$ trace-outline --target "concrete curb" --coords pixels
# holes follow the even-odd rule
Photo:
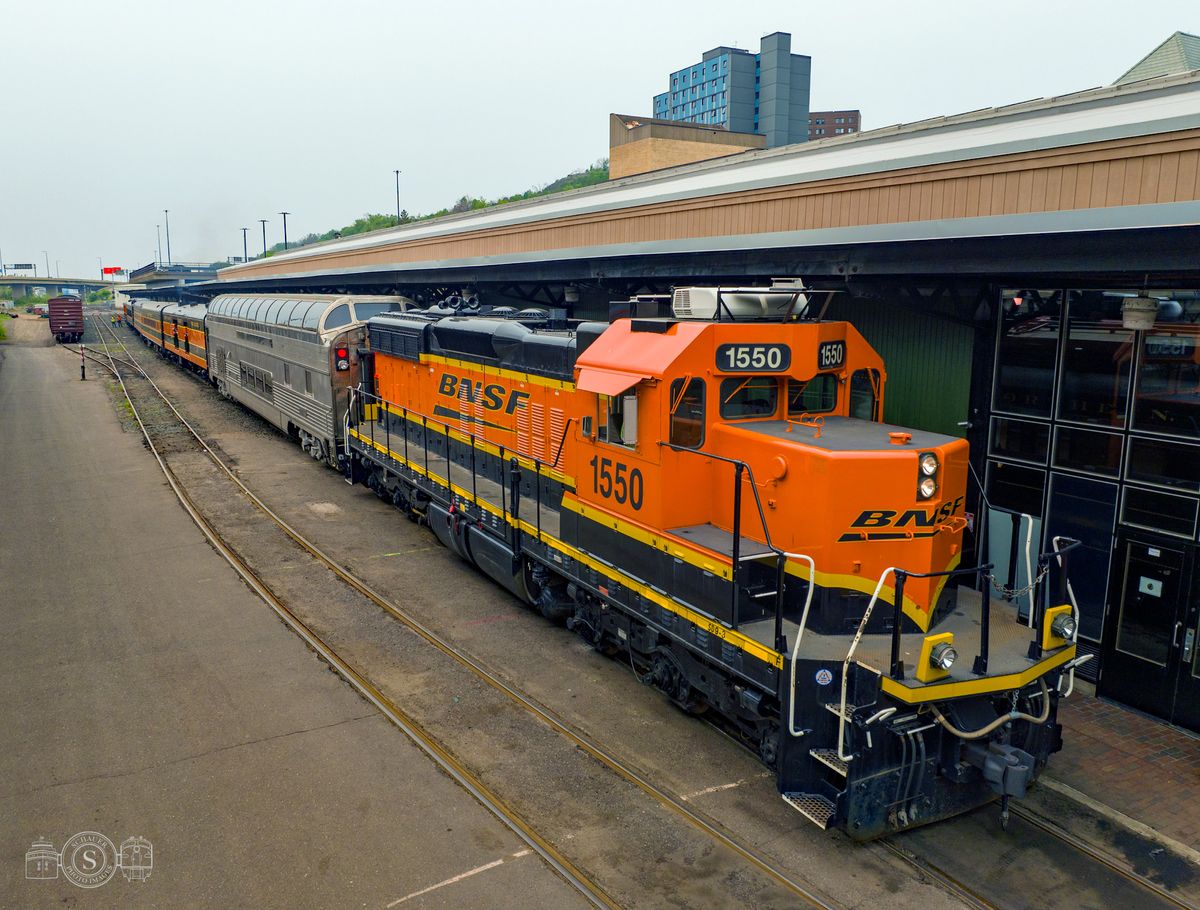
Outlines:
[[[1149,826],[1130,817],[1102,803],[1070,786],[1043,774],[1038,781],[1039,785],[1067,799],[1080,804],[1111,822],[1152,841],[1157,842],[1181,857],[1200,867],[1200,851],[1167,836]]]

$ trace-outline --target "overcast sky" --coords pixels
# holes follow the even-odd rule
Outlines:
[[[437,210],[464,194],[494,197],[540,185],[607,155],[607,114],[649,114],[653,95],[666,89],[666,74],[698,60],[703,50],[724,43],[757,51],[759,38],[775,30],[791,32],[793,52],[812,55],[812,108],[861,108],[865,129],[1108,84],[1175,30],[1200,31],[1200,3],[1169,0],[1067,2],[1063,0],[814,3],[722,0],[563,2],[405,2],[401,0],[203,0],[0,0],[0,247],[6,262],[49,262],[64,277],[91,277],[103,263],[134,268],[152,261],[163,208],[170,210],[172,259],[207,262],[242,253],[241,226],[250,226],[250,253],[262,250],[260,218],[268,218],[268,244],[282,240],[280,211],[287,209],[289,238],[345,225],[364,213],[395,211],[394,168],[401,168],[401,204],[412,213]]]

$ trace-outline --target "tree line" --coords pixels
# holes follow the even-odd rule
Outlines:
[[[290,249],[389,228],[399,225],[431,220],[453,214],[463,213],[599,184],[608,179],[608,158],[602,158],[589,167],[576,170],[548,184],[530,189],[520,193],[491,200],[466,195],[462,196],[450,206],[428,214],[411,214],[403,208],[398,218],[393,214],[365,214],[348,225],[321,233],[310,233],[288,243]],[[269,256],[285,250],[282,242],[270,247],[265,255]]]

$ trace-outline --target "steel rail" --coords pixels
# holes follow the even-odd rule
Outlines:
[[[1182,910],[1195,910],[1195,906],[1182,900],[1141,874],[1078,837],[1018,805],[1010,806],[1010,812],[1027,823],[1084,854],[1135,884],[1153,893],[1161,899]]]
[[[728,849],[809,904],[822,910],[833,910],[837,907],[794,879],[788,872],[742,843],[713,820],[689,807],[682,798],[653,782],[645,775],[558,716],[553,711],[511,686],[481,662],[450,643],[408,612],[394,604],[361,579],[351,573],[293,527],[253,493],[206,443],[153,381],[145,376],[171,410],[193,435],[218,467],[226,474],[245,496],[299,546],[321,562],[343,581],[436,648],[469,670],[481,680],[504,695],[624,779]]]
[[[379,710],[440,768],[468,792],[594,906],[619,910],[619,905],[492,792],[431,735],[345,660],[310,627],[291,611],[225,541],[194,503],[158,450],[115,364],[113,370],[146,441],[175,496],[211,544],[241,577],[272,609],[280,618],[367,700]],[[143,376],[173,412],[178,413],[156,384],[143,372]],[[190,424],[179,418],[207,451],[206,446]]]
[[[880,839],[876,843],[922,875],[932,880],[949,893],[974,910],[1001,910],[999,905],[991,903],[982,895],[960,880],[896,843],[891,837]]]
[[[1079,838],[1019,806],[1013,806],[1010,810],[1012,814],[1037,829],[1051,836],[1076,852],[1084,855],[1170,905],[1181,910],[1196,910],[1195,906],[1175,896],[1157,884]],[[976,890],[939,866],[909,850],[892,836],[876,842],[882,847],[922,874],[929,877],[954,896],[976,910],[998,910],[999,905],[990,901]]]

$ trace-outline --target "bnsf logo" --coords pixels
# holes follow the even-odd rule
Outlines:
[[[901,512],[897,510],[868,510],[861,512],[857,519],[851,523],[851,528],[902,528],[911,526],[916,527],[929,528],[947,520],[961,508],[965,497],[959,497],[953,501],[948,501],[935,510],[914,509]]]
[[[467,378],[444,373],[441,378],[438,389],[438,394],[453,398],[461,398],[471,402],[482,404],[485,409],[493,411],[503,411],[508,414],[513,414],[530,397],[529,393],[516,390],[508,390],[500,384],[485,384],[481,381],[476,383]]]

